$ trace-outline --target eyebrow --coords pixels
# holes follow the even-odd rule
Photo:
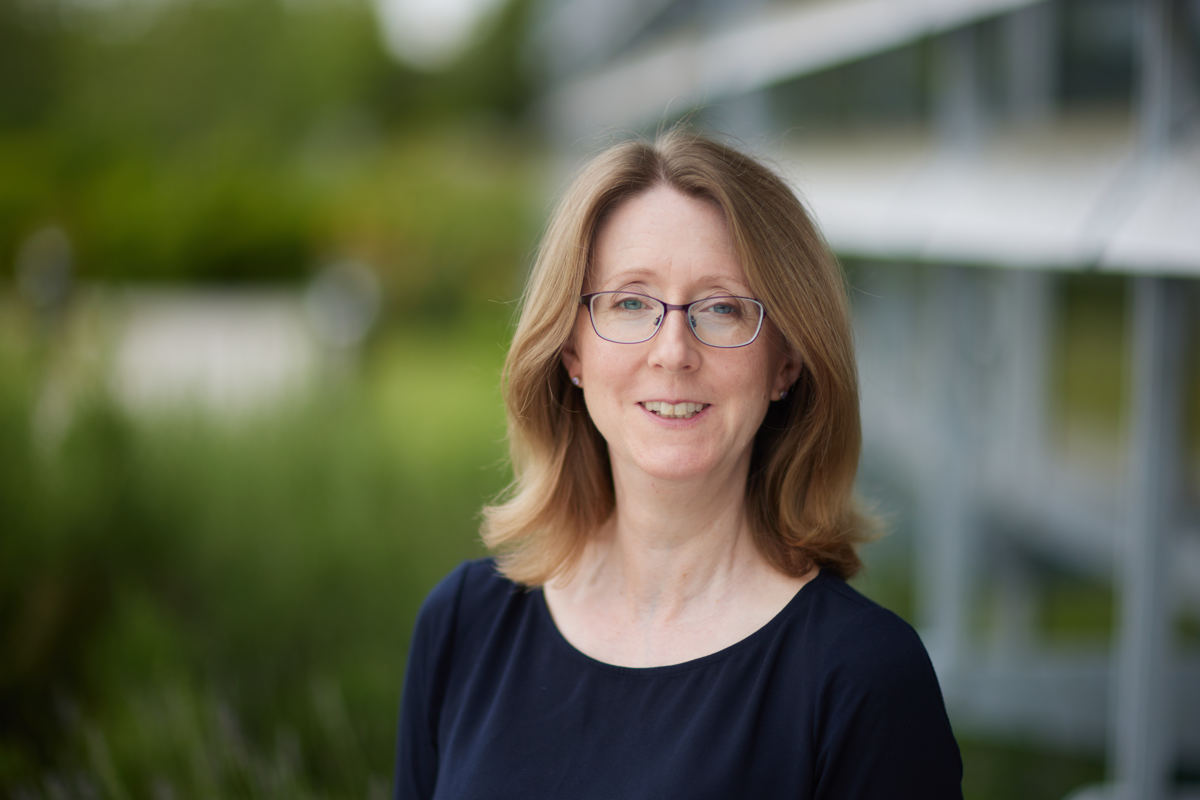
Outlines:
[[[695,286],[718,288],[729,286],[739,287],[740,290],[749,291],[749,286],[741,281],[726,275],[706,274],[689,283]],[[655,271],[644,269],[632,269],[621,271],[610,277],[610,282],[651,282],[648,280],[658,277]]]

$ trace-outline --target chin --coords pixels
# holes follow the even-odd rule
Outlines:
[[[723,474],[727,471],[711,459],[681,456],[676,458],[666,459],[659,458],[638,463],[638,468],[652,479],[668,481],[680,481],[702,479],[719,473]]]

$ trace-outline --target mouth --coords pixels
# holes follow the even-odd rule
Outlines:
[[[693,402],[672,403],[663,401],[646,401],[639,403],[643,408],[659,417],[671,419],[689,419],[707,408],[709,404]]]

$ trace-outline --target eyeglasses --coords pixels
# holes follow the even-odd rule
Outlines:
[[[587,306],[594,331],[601,338],[615,343],[636,344],[652,339],[660,329],[667,311],[682,310],[691,330],[698,340],[707,345],[720,348],[734,348],[748,345],[755,340],[762,326],[765,310],[761,302],[752,298],[733,296],[708,297],[681,305],[671,304],[647,295],[628,291],[603,291],[582,295],[579,302]]]

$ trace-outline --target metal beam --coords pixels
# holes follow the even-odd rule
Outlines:
[[[1043,0],[823,0],[795,5],[770,6],[725,25],[663,38],[643,50],[625,55],[613,53],[608,66],[560,83],[543,101],[543,114],[564,142],[605,129],[658,124],[664,117],[835,66],[857,60],[1013,10],[1040,4]]]
[[[1115,712],[1111,730],[1115,785],[1125,800],[1165,800],[1175,753],[1169,679],[1172,673],[1170,570],[1174,540],[1172,527],[1178,506],[1181,454],[1184,318],[1188,285],[1182,281],[1156,277],[1133,278],[1133,403],[1129,445],[1128,506],[1124,537],[1117,562],[1115,584],[1120,591],[1121,621],[1117,654],[1117,682],[1114,688]]]

